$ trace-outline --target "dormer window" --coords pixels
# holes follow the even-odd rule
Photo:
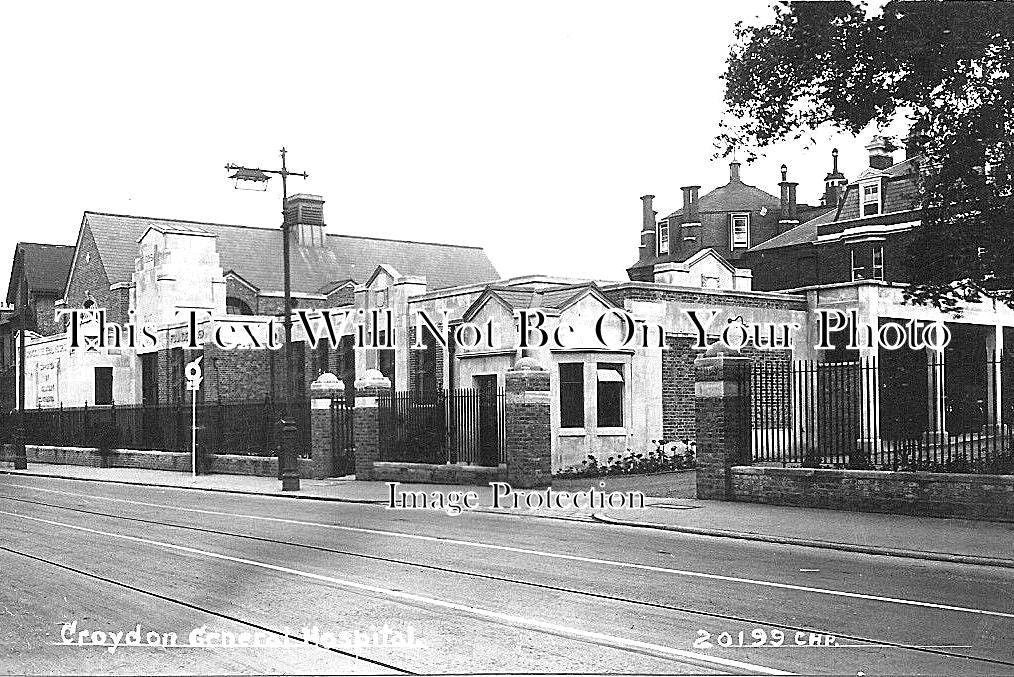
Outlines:
[[[861,213],[863,217],[877,215],[882,213],[882,198],[881,183],[880,179],[860,183]]]
[[[748,248],[750,240],[750,213],[743,213],[739,214],[730,214],[731,228],[731,237],[730,239],[733,249],[742,248]]]
[[[661,255],[668,254],[670,246],[669,243],[669,223],[667,219],[663,219],[658,223],[657,230],[658,254]]]

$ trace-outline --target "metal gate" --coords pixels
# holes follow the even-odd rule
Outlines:
[[[341,477],[355,473],[355,462],[353,424],[354,405],[343,398],[336,398],[331,400],[330,408],[331,418],[331,434],[332,476]]]

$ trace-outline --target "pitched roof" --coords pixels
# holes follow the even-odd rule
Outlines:
[[[916,162],[921,156],[914,156],[892,165],[883,170],[879,170],[872,168],[866,168],[857,178],[855,182],[871,176],[878,176],[899,177],[904,176],[916,170],[918,166]]]
[[[314,293],[335,280],[351,279],[362,283],[382,264],[390,264],[403,275],[424,276],[430,290],[494,280],[499,276],[483,250],[475,247],[329,234],[323,247],[293,246],[290,251],[292,290],[304,293]],[[216,236],[216,246],[223,269],[234,271],[260,290],[275,291],[283,288],[281,229],[252,227],[86,212],[83,223],[90,228],[111,283],[130,281],[138,251],[138,240],[150,227],[173,232],[206,232]]]
[[[17,244],[15,250],[15,262],[20,254],[23,258],[23,266],[30,290],[36,292],[52,292],[63,293],[70,270],[75,250],[74,246],[22,242]],[[8,298],[13,292],[13,281],[17,270],[11,269],[11,281],[8,288]]]
[[[725,185],[715,188],[699,198],[698,203],[699,212],[721,212],[753,205],[766,205],[780,207],[780,199],[759,188],[741,182],[737,180],[733,180]],[[683,215],[683,208],[670,213],[669,218]]]
[[[815,242],[817,238],[818,225],[835,222],[836,209],[830,209],[823,213],[753,247],[748,251],[755,251]]]
[[[490,297],[496,297],[512,310],[535,308],[559,310],[563,310],[589,292],[608,306],[616,305],[603,295],[597,284],[593,282],[579,283],[539,289],[527,287],[508,287],[497,285],[489,285],[463,314],[463,319],[470,320]]]

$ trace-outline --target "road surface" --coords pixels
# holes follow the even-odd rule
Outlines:
[[[1014,675],[1014,570],[882,557],[509,514],[394,511],[378,506],[0,475],[0,565],[6,582],[0,589],[0,672],[50,674],[309,673],[400,674],[417,673],[859,674]]]

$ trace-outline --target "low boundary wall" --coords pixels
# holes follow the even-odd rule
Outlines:
[[[468,485],[485,485],[489,482],[507,481],[507,468],[505,464],[501,464],[497,467],[451,464],[431,464],[375,461],[369,474],[371,480],[404,482],[409,483],[457,484]]]
[[[731,470],[732,480],[732,500],[773,504],[872,512],[882,512],[941,517],[953,517],[1002,521],[1014,521],[1014,476],[918,472],[901,472],[746,466],[733,466]]]
[[[695,388],[697,451],[697,498],[704,499],[766,503],[770,504],[871,512],[898,513],[925,516],[1014,521],[1014,476],[946,473],[772,467],[751,465],[751,425],[749,393],[744,376],[749,368],[749,359],[733,354],[720,353],[699,358],[695,361],[696,379]]]
[[[180,452],[134,450],[113,450],[108,457],[108,467],[118,467],[183,472],[191,472],[191,454]],[[277,477],[277,458],[245,455],[210,455],[205,461],[205,473]],[[25,445],[28,463],[40,463],[101,467],[101,458],[98,449],[83,447],[62,447],[35,445]],[[313,460],[300,458],[299,463],[301,477],[310,477],[313,470]]]

